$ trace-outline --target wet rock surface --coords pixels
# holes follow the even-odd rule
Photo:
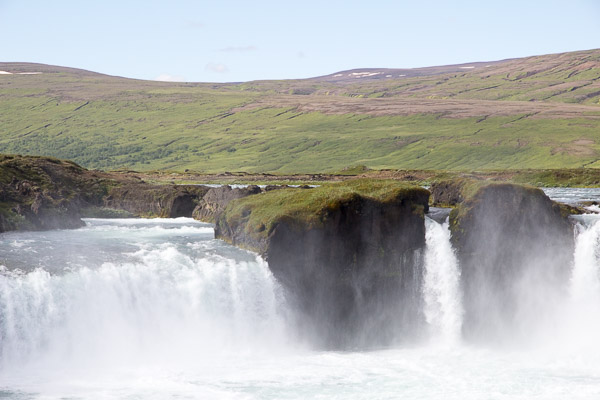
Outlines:
[[[478,185],[450,214],[450,224],[453,244],[460,262],[465,312],[463,330],[465,337],[473,339],[494,336],[500,341],[506,331],[521,331],[522,335],[527,335],[528,325],[545,318],[548,307],[567,282],[573,250],[573,225],[560,205],[550,200],[540,189],[520,185],[503,183]],[[545,287],[554,288],[548,292],[540,293],[532,289],[543,282]]]
[[[215,235],[241,247],[249,248],[259,252],[268,260],[270,269],[289,295],[289,299],[302,316],[297,323],[312,336],[316,344],[329,348],[349,348],[368,344],[389,344],[394,337],[411,338],[421,329],[420,300],[420,282],[422,278],[422,251],[425,244],[424,214],[427,209],[429,192],[417,187],[401,191],[384,199],[375,199],[359,193],[347,194],[338,199],[329,198],[326,206],[314,211],[320,216],[316,219],[304,218],[293,212],[280,217],[272,224],[267,221],[254,225],[245,218],[254,212],[260,212],[255,208],[244,209],[238,218],[228,218],[233,211],[229,208],[217,218]],[[287,204],[295,200],[293,196],[285,199]],[[327,188],[317,188],[315,195],[320,191],[327,192]],[[303,196],[302,190],[297,189],[298,196]],[[265,198],[264,206],[271,203]]]
[[[11,230],[39,230],[81,227],[83,223],[80,219],[80,211],[82,207],[100,205],[102,195],[107,191],[106,182],[102,176],[84,169],[74,163],[51,158],[18,156],[0,155],[0,232]]]
[[[192,217],[193,211],[204,195],[208,192],[209,188],[205,186],[191,185],[152,185],[140,183],[134,184],[127,184],[111,189],[103,201],[105,207],[114,209],[125,210],[135,216],[152,217],[166,217],[170,218],[183,217]]]
[[[193,210],[193,218],[206,222],[214,223],[217,217],[226,207],[231,201],[251,195],[261,193],[260,187],[256,185],[251,185],[245,188],[232,188],[228,185],[215,188],[210,188],[203,197],[199,200],[197,205]]]
[[[45,157],[0,155],[0,232],[12,230],[37,230],[77,228],[83,226],[82,217],[113,217],[117,216],[168,217],[190,217],[198,202],[209,188],[195,185],[152,185],[122,174],[114,174],[87,170],[71,162]]]

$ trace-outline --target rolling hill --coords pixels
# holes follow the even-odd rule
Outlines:
[[[600,167],[600,49],[506,60],[414,69],[363,68],[304,80],[263,81],[223,84],[199,83],[174,83],[134,80],[69,68],[27,63],[0,63],[0,152],[45,155],[71,159],[86,167],[104,169],[126,168],[140,170],[164,169],[209,172],[238,171],[280,173],[304,172],[311,173],[335,171],[349,166],[365,165],[371,168],[472,170],[481,169]]]

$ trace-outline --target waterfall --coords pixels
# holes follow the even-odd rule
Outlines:
[[[264,348],[272,349],[282,342],[284,321],[278,309],[283,302],[278,287],[265,262],[258,258],[253,261],[237,261],[214,254],[195,257],[172,244],[163,244],[129,254],[129,260],[116,263],[104,263],[99,267],[84,267],[58,274],[53,274],[41,268],[27,272],[0,270],[0,370],[33,363],[42,367],[52,368],[66,365],[80,367],[88,363],[109,365],[134,362],[185,363],[211,359],[211,354],[220,354]]]
[[[556,297],[554,282],[542,262],[518,289],[530,294],[515,298],[527,310],[527,298],[544,299],[544,317],[528,312],[512,315],[526,327],[527,341],[513,329],[502,333],[516,338],[517,348],[489,342],[477,347],[461,336],[466,299],[461,291],[467,274],[460,268],[451,244],[448,222],[441,224],[426,216],[426,247],[414,267],[423,268],[421,285],[411,288],[423,296],[415,307],[429,327],[426,344],[341,352],[311,348],[296,327],[304,321],[285,301],[285,295],[263,260],[212,238],[212,227],[191,221],[129,220],[94,221],[86,228],[70,231],[29,232],[2,234],[0,242],[0,397],[30,399],[83,398],[87,399],[262,398],[389,398],[400,392],[414,398],[432,399],[499,398],[589,399],[597,397],[600,362],[600,219],[589,214],[579,217],[574,252],[568,251],[569,260]],[[401,307],[407,304],[393,302],[391,307]],[[485,308],[482,317],[490,317]]]
[[[424,312],[426,320],[431,329],[432,339],[440,344],[451,345],[455,344],[460,340],[463,311],[462,306],[460,286],[460,271],[457,258],[450,242],[450,234],[448,220],[441,225],[429,217],[425,217],[426,231],[425,272],[423,285],[424,305]]]
[[[588,226],[580,223],[576,228],[578,232],[576,242],[574,256],[574,264],[571,282],[571,295],[574,301],[578,303],[582,306],[586,305],[595,308],[600,307],[600,278],[599,274],[600,250],[600,220],[590,222]]]
[[[569,300],[566,306],[563,328],[568,336],[561,341],[568,344],[571,350],[584,350],[588,352],[594,349],[599,349],[598,340],[600,333],[600,220],[596,216],[584,215],[576,227],[576,238],[573,262],[573,267],[569,291]]]

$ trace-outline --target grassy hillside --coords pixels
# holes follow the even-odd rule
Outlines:
[[[338,171],[347,166],[364,165],[370,168],[441,169],[468,170],[474,169],[600,167],[600,50],[595,50],[496,62],[413,70],[387,70],[348,72],[307,80],[267,81],[232,84],[206,84],[150,82],[114,77],[78,70],[34,64],[0,63],[0,70],[14,73],[0,75],[0,153],[39,154],[71,159],[86,167],[107,169],[126,168],[141,170],[165,169],[210,172],[236,171],[289,173]],[[38,74],[22,74],[18,72],[42,72]]]

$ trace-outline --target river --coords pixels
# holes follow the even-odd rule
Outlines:
[[[522,342],[521,337],[501,343],[470,343],[460,336],[463,314],[460,283],[460,267],[451,245],[448,224],[426,219],[426,246],[424,250],[423,315],[429,329],[418,342],[385,348],[333,351],[315,348],[294,326],[294,311],[286,302],[286,293],[270,273],[267,263],[255,255],[214,239],[212,225],[188,219],[87,219],[82,229],[39,232],[16,232],[0,234],[0,398],[17,399],[314,399],[592,399],[600,397],[600,217],[592,214],[577,217],[576,242],[570,279],[550,324],[532,331],[529,340]]]

